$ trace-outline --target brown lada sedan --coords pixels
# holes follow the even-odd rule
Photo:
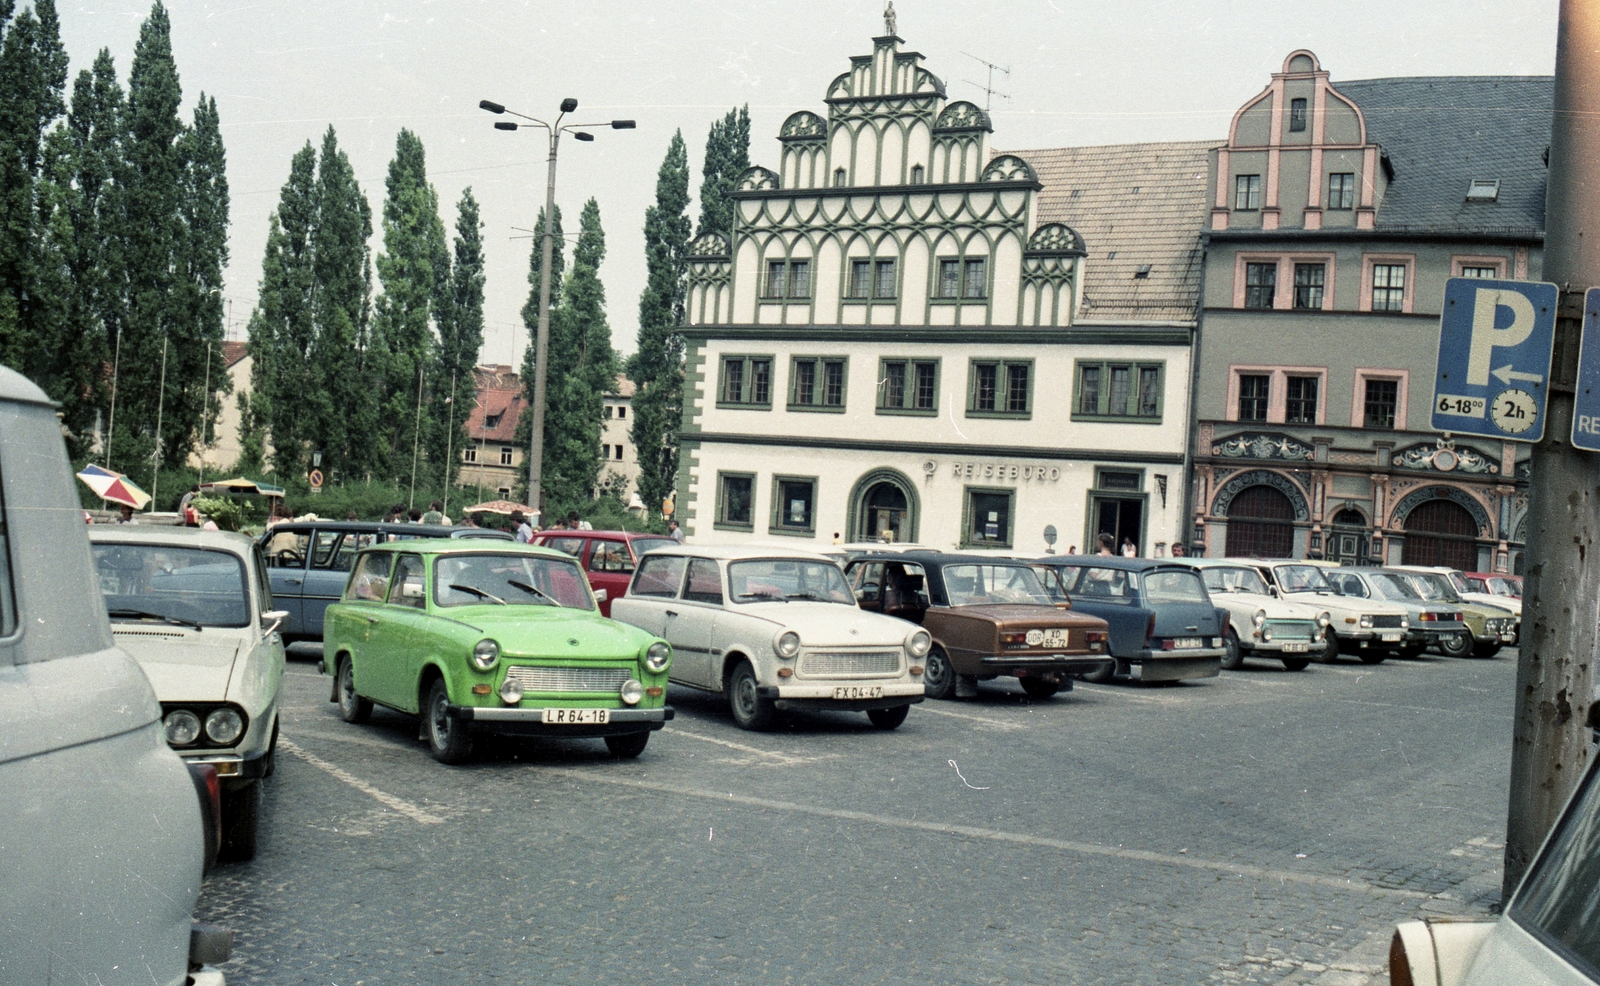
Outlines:
[[[934,638],[923,676],[926,694],[934,698],[969,697],[976,694],[976,681],[1015,676],[1028,696],[1041,699],[1072,687],[1072,676],[1103,671],[1110,663],[1108,626],[1104,620],[1056,608],[1027,562],[985,556],[913,551],[860,556],[847,564],[846,573],[861,607],[921,624]]]

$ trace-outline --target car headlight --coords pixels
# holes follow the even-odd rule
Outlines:
[[[621,686],[620,693],[621,700],[628,705],[636,705],[644,695],[644,688],[641,682],[635,679],[630,679]]]
[[[229,745],[236,741],[244,731],[243,717],[234,708],[222,707],[212,711],[205,719],[205,734],[212,742],[224,745]]]
[[[1402,615],[1400,622],[1400,629],[1409,629],[1410,625],[1410,621],[1408,616]]]
[[[918,629],[905,638],[904,647],[909,655],[914,658],[921,658],[928,654],[932,646],[932,637],[925,629]]]
[[[780,658],[790,659],[798,655],[801,645],[800,635],[793,631],[784,631],[775,638],[774,645],[775,651]]]
[[[478,642],[473,649],[472,658],[473,665],[480,670],[485,671],[491,670],[497,662],[500,654],[500,650],[497,643],[491,639],[485,639]]]
[[[201,734],[201,721],[194,712],[184,709],[178,709],[168,714],[163,721],[163,730],[166,741],[172,746],[186,746],[195,742]]]
[[[1259,610],[1253,615],[1252,620],[1253,624],[1258,628],[1264,626],[1267,616],[1264,610]]]
[[[1321,612],[1316,618],[1317,625],[1321,628],[1327,628],[1331,623],[1331,618],[1330,614],[1326,612]]]
[[[1271,641],[1273,638],[1273,634],[1271,628],[1263,628],[1261,632],[1261,639],[1264,641]]]
[[[1373,624],[1373,616],[1364,614],[1360,617],[1359,626],[1362,628],[1371,628]]]
[[[658,641],[651,644],[645,654],[645,665],[651,672],[658,673],[664,670],[669,664],[671,657],[671,647],[664,642]]]
[[[502,700],[508,705],[519,705],[524,695],[524,686],[515,679],[508,677],[499,688],[499,694]]]

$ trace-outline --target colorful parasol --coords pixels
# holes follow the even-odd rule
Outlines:
[[[271,497],[283,497],[285,490],[281,487],[253,481],[241,477],[205,484],[199,488],[202,493],[218,494],[255,495]]]
[[[526,514],[531,512],[527,505],[505,500],[488,501],[465,508],[464,513],[468,515],[479,512],[509,515],[515,511],[520,511]]]
[[[141,509],[152,500],[149,495],[129,480],[125,475],[93,465],[89,465],[77,475],[95,494],[105,500],[129,506],[136,510]]]

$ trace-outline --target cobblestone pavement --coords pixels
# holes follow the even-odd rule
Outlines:
[[[287,679],[279,770],[268,786],[258,858],[212,872],[196,917],[228,923],[238,934],[230,980],[250,984],[715,982],[776,984],[1297,983],[1379,984],[1393,923],[1427,913],[1484,913],[1497,901],[1507,782],[1515,651],[1489,661],[1426,658],[1285,672],[1264,661],[1207,681],[1164,687],[1084,685],[1044,702],[1029,702],[1013,684],[986,683],[978,700],[922,703],[895,733],[875,731],[861,714],[795,715],[776,733],[743,733],[714,697],[673,688],[677,717],[636,762],[609,760],[599,740],[546,743],[490,741],[465,768],[436,765],[416,738],[416,720],[380,710],[368,725],[342,724],[313,663],[293,662]]]

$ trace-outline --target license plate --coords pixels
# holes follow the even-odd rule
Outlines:
[[[1068,631],[1063,628],[1049,628],[1031,631],[1027,635],[1028,644],[1049,648],[1064,648],[1068,646]]]
[[[1173,649],[1199,649],[1205,647],[1205,642],[1204,638],[1175,638],[1173,642]]]
[[[1501,634],[1501,641],[1504,643],[1512,643],[1516,637],[1515,633],[1508,632]]]
[[[832,698],[838,700],[874,699],[883,697],[883,686],[834,686]]]
[[[1401,640],[1404,635],[1398,632],[1387,633],[1381,633],[1380,639],[1385,642],[1397,642]]]
[[[609,724],[609,709],[544,708],[541,714],[541,721],[546,724]]]
[[[1283,644],[1282,651],[1286,653],[1304,653],[1309,651],[1309,643],[1301,643],[1291,642]]]

